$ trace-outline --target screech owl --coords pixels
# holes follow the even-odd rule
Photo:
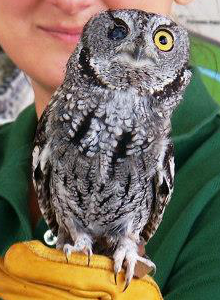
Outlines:
[[[153,235],[161,222],[164,211],[170,199],[173,189],[174,168],[173,145],[170,137],[172,113],[182,99],[184,91],[190,80],[191,74],[188,66],[189,54],[189,40],[186,30],[164,16],[137,10],[117,10],[103,12],[91,18],[84,28],[81,39],[74,52],[69,59],[64,82],[54,94],[50,103],[40,119],[35,138],[33,156],[33,177],[41,211],[49,227],[57,238],[56,249],[62,249],[68,257],[72,252],[82,251],[90,256],[95,253],[113,256],[115,276],[120,272],[124,261],[127,267],[125,277],[127,287],[133,276],[136,262],[140,261],[152,269],[156,268],[151,260],[138,254],[138,245],[149,240]]]

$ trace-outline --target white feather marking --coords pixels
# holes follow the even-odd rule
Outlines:
[[[41,153],[40,156],[39,161],[40,159],[40,166],[42,171],[43,171],[50,155],[51,155],[51,150],[50,143],[48,143],[44,148]]]
[[[174,178],[175,170],[175,168],[174,157],[171,157],[170,160],[170,170],[172,178]]]
[[[38,164],[39,160],[39,153],[40,151],[38,146],[35,146],[35,147],[32,154],[33,158],[33,164],[34,168],[36,168]]]
[[[64,112],[63,117],[65,120],[70,120],[70,116],[66,113],[65,114]]]
[[[167,139],[163,139],[156,142],[156,147],[158,147],[158,150],[160,154],[158,164],[158,170],[162,170],[164,169],[163,166],[164,159],[167,148],[167,146],[169,142]]]
[[[66,95],[66,99],[69,100],[72,96],[73,95],[69,93]]]

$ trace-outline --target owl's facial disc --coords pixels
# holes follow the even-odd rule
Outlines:
[[[146,48],[144,45],[137,45],[134,47],[130,48],[128,47],[127,49],[125,48],[121,51],[118,53],[117,59],[123,64],[123,63],[128,64],[134,67],[135,68],[140,68],[146,66],[151,66],[155,65],[155,62],[153,58],[147,53]]]
[[[110,11],[108,13],[113,23],[110,27],[108,31],[108,39],[113,41],[114,42],[122,42],[120,46],[116,47],[118,48],[116,52],[117,52],[119,60],[123,63],[123,62],[130,63],[136,67],[140,67],[146,64],[146,61],[148,58],[146,54],[144,41],[144,37],[142,36],[137,37],[135,43],[133,41],[132,45],[127,44],[126,41],[124,44],[124,39],[129,35],[130,31],[130,29],[128,25],[122,19],[113,17],[113,16]]]

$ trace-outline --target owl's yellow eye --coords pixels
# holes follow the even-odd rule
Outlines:
[[[172,35],[169,31],[163,29],[158,31],[157,31],[155,35],[154,36],[154,42],[157,47],[162,51],[166,52],[171,50],[173,48],[174,40],[173,36]]]

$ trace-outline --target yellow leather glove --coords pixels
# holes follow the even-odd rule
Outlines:
[[[114,281],[113,263],[110,259],[104,256],[92,255],[89,267],[87,256],[79,253],[72,254],[67,264],[65,254],[58,250],[49,248],[38,241],[31,241],[13,245],[7,252],[4,258],[0,258],[0,298],[7,300],[24,300],[28,299],[37,300],[53,300],[57,299],[62,300],[78,300],[82,299],[101,300],[162,300],[162,296],[158,287],[154,280],[149,276],[139,279],[133,279],[124,293],[124,272],[120,272],[117,279],[117,286]]]

